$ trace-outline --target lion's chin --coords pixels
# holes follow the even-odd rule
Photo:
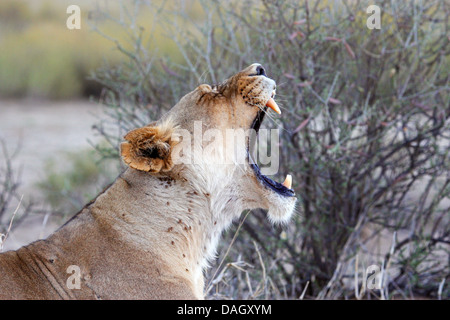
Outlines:
[[[275,193],[272,193],[267,196],[269,205],[267,216],[269,220],[272,224],[284,224],[290,221],[291,218],[295,211],[296,201],[296,197],[287,197],[281,196]]]

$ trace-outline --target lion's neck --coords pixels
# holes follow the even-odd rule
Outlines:
[[[153,250],[162,255],[169,265],[177,267],[179,272],[185,275],[191,274],[199,286],[203,287],[203,270],[209,266],[209,262],[214,259],[218,242],[222,233],[240,213],[239,190],[225,187],[226,182],[222,176],[219,182],[207,181],[200,176],[194,179],[173,177],[158,177],[128,169],[116,182],[105,200],[99,199],[99,204],[117,202],[114,208],[121,207],[127,208],[126,212],[114,209],[110,211],[114,216],[110,222],[122,231],[126,231],[122,236],[132,245],[141,247],[143,251]],[[122,199],[119,204],[117,197]]]

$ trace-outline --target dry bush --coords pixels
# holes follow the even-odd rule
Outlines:
[[[106,138],[110,145],[98,149],[104,156],[118,158],[118,145],[126,131],[156,119],[178,101],[180,97],[203,82],[217,83],[253,62],[261,62],[278,84],[278,99],[283,111],[279,120],[266,121],[265,126],[281,128],[281,166],[278,179],[291,172],[302,211],[287,228],[274,228],[265,219],[264,212],[256,211],[248,216],[232,246],[220,248],[220,270],[211,270],[208,290],[210,298],[413,298],[419,295],[434,298],[448,298],[450,230],[449,220],[450,166],[449,155],[450,121],[448,64],[449,60],[448,18],[449,6],[445,0],[392,2],[386,0],[377,2],[381,9],[381,30],[371,30],[366,27],[368,1],[329,1],[248,0],[239,1],[200,1],[204,13],[193,20],[180,9],[156,8],[154,20],[148,23],[162,25],[184,59],[181,64],[168,57],[157,59],[144,40],[152,38],[151,27],[135,24],[139,9],[123,6],[120,22],[127,30],[129,44],[115,42],[118,50],[124,53],[124,64],[115,68],[106,66],[92,76],[105,87],[100,101],[105,105],[105,117],[96,127],[97,132]],[[382,290],[368,290],[364,285],[367,275],[363,273],[370,264],[380,266],[383,284]],[[227,233],[228,243],[235,234],[237,226]],[[135,6],[151,4],[136,2]]]
[[[17,227],[28,217],[30,213],[34,211],[34,203],[31,201],[23,201],[23,195],[21,195],[19,191],[20,183],[20,171],[15,168],[13,164],[16,155],[20,148],[20,144],[14,152],[10,153],[8,150],[4,141],[0,138],[0,158],[2,161],[0,164],[0,253],[2,250],[10,231]]]

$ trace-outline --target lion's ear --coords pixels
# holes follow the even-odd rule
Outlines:
[[[125,163],[132,168],[137,170],[155,173],[162,171],[167,171],[171,170],[173,166],[173,162],[171,158],[171,153],[177,141],[171,138],[174,130],[174,126],[166,122],[159,125],[151,125],[130,131],[124,138],[128,142],[123,142],[121,145],[121,155]]]

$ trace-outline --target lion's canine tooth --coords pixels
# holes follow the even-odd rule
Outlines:
[[[273,98],[270,98],[266,104],[266,106],[270,108],[276,112],[276,113],[281,114],[281,111],[277,104]]]
[[[291,189],[292,185],[292,176],[288,174],[286,177],[285,181],[281,184],[284,185],[286,188]]]

